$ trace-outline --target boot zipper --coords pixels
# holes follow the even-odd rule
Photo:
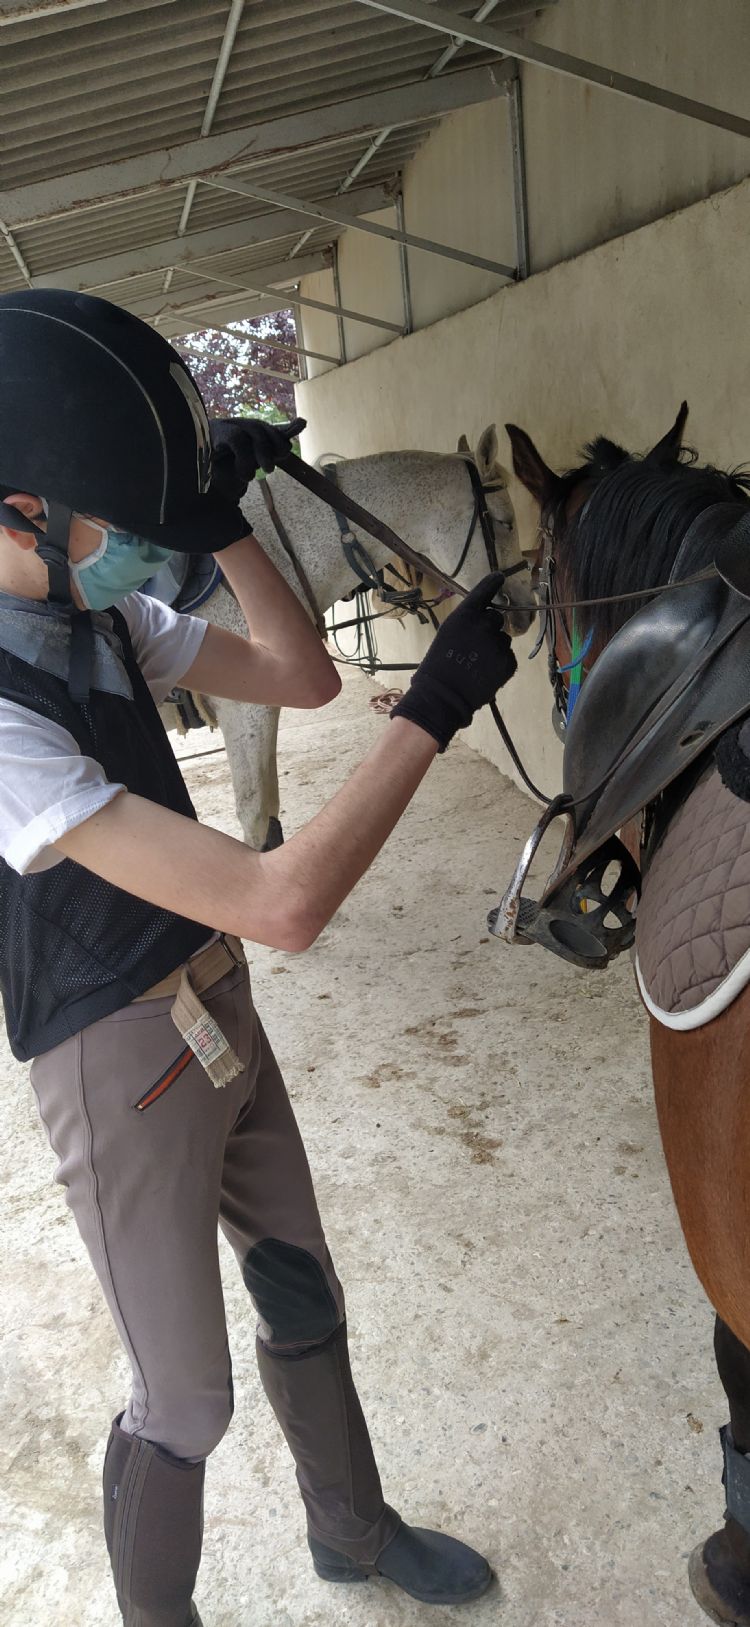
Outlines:
[[[118,1516],[113,1538],[113,1567],[116,1588],[126,1599],[130,1595],[130,1575],[124,1576],[126,1565],[129,1573],[132,1562],[138,1511],[150,1461],[150,1443],[138,1439],[135,1460],[131,1457],[129,1465],[130,1472],[127,1476],[124,1497],[118,1511]]]

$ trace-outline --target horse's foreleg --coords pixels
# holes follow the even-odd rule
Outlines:
[[[225,741],[237,812],[245,840],[251,847],[277,846],[282,839],[279,821],[279,791],[276,752],[279,713],[278,709],[214,699],[217,719]]]
[[[730,1426],[721,1432],[725,1463],[724,1483],[726,1507],[724,1524],[693,1551],[688,1565],[693,1594],[713,1621],[733,1627],[750,1627],[750,1459],[747,1455],[750,1451],[750,1352],[723,1321],[717,1316],[714,1339],[717,1367],[729,1404]]]
[[[690,1579],[695,1597],[715,1622],[750,1627],[750,1458],[750,1319],[750,1069],[745,1038],[750,1014],[750,991],[746,991],[723,1015],[703,1028],[682,1034],[651,1021],[651,1043],[656,1105],[669,1174],[688,1249],[699,1278],[716,1309],[715,1350],[718,1371],[729,1402],[730,1428],[724,1442],[727,1516],[724,1525],[696,1549],[690,1560]]]

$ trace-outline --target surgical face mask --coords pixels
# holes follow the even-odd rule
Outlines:
[[[128,594],[141,588],[172,555],[173,550],[164,548],[133,534],[98,525],[86,516],[75,515],[100,534],[100,544],[91,554],[77,562],[69,561],[70,575],[76,586],[83,604],[88,610],[106,610]]]

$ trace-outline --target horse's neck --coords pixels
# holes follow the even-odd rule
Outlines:
[[[444,567],[443,553],[452,543],[455,528],[454,511],[471,506],[469,485],[459,460],[430,454],[392,452],[343,463],[336,469],[341,488],[362,506],[378,516],[415,549],[430,554],[436,564]],[[387,549],[373,540],[373,549],[379,549],[378,563],[383,563],[392,557]],[[445,512],[440,512],[440,498]]]
[[[383,454],[336,464],[336,477],[339,488],[423,552],[429,547],[436,564],[440,562],[435,547],[435,525],[430,526],[427,519],[435,510],[435,458]],[[280,470],[269,479],[274,501],[295,553],[301,560],[320,608],[329,608],[356,584],[357,578],[344,557],[339,526],[331,508]],[[268,515],[259,482],[251,484],[242,507],[264,547],[278,561],[280,546]],[[382,569],[392,556],[384,544],[366,534],[362,528],[353,527],[377,569]]]

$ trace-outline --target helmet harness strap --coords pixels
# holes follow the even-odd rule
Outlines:
[[[36,551],[46,566],[49,580],[48,602],[70,614],[71,637],[68,676],[68,694],[76,704],[85,704],[89,701],[94,652],[93,629],[89,612],[77,609],[71,595],[68,551],[72,509],[66,505],[50,500],[47,515],[47,528],[45,532],[10,505],[0,503],[0,523],[13,529],[27,531],[34,535]]]

